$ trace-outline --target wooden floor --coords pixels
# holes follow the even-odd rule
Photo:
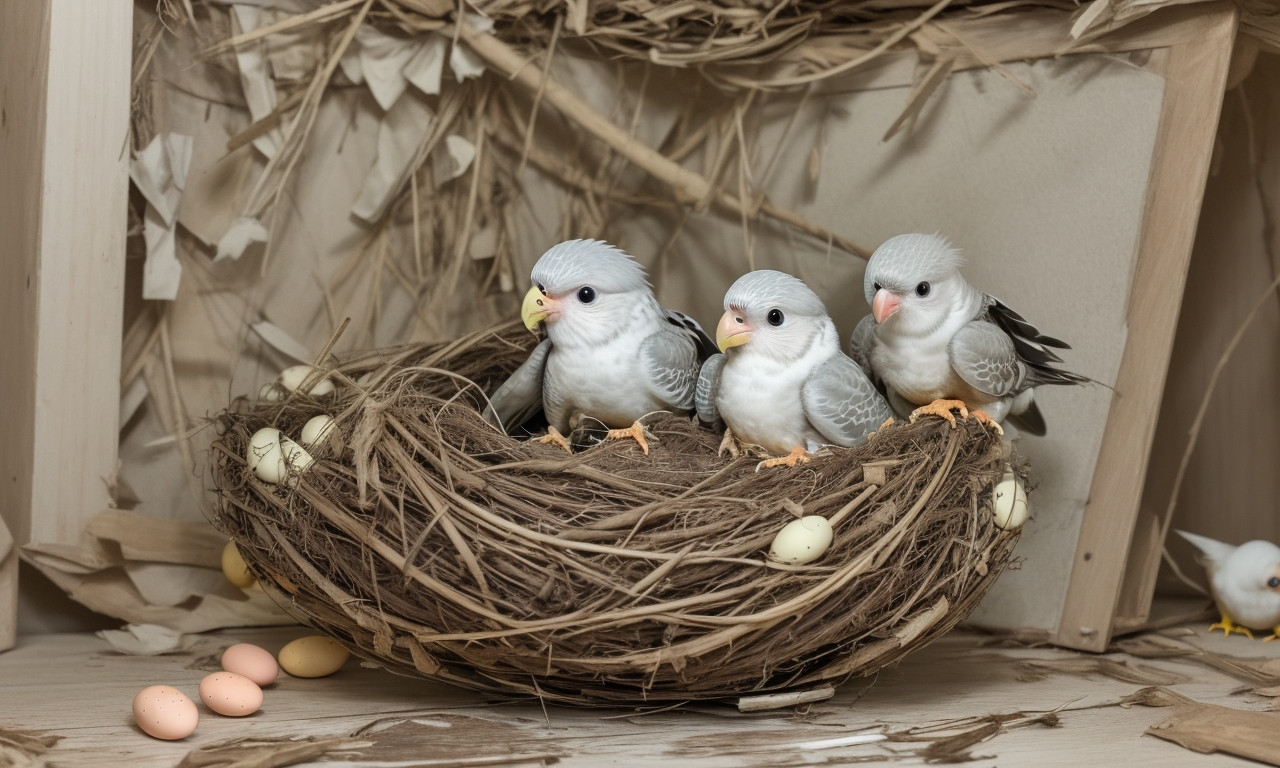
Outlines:
[[[283,678],[267,689],[264,709],[245,719],[224,718],[202,708],[197,733],[182,742],[162,742],[146,736],[133,724],[129,708],[134,694],[147,684],[170,683],[194,697],[198,681],[215,667],[218,652],[233,642],[253,641],[273,651],[305,632],[299,628],[235,631],[201,636],[193,650],[175,655],[144,657],[119,654],[95,635],[75,634],[24,636],[16,649],[0,655],[0,765],[174,767],[194,750],[224,750],[222,762],[203,752],[186,765],[230,765],[259,748],[274,758],[237,764],[260,766],[341,764],[362,767],[534,765],[729,766],[839,765],[884,761],[923,766],[927,758],[971,754],[977,766],[1071,766],[1094,765],[1228,766],[1258,763],[1221,754],[1203,755],[1143,732],[1173,716],[1175,707],[1119,706],[1134,691],[1159,685],[1195,700],[1245,710],[1266,711],[1276,700],[1252,692],[1248,670],[1280,670],[1280,644],[1209,635],[1198,625],[1143,636],[1143,657],[1163,656],[1169,647],[1186,656],[1141,659],[1124,653],[1092,656],[1048,648],[1012,647],[971,632],[955,632],[872,680],[853,680],[838,689],[835,697],[803,709],[744,714],[732,705],[707,705],[662,712],[542,708],[538,703],[489,705],[476,695],[427,682],[397,677],[353,660],[335,676],[312,680]],[[830,747],[830,741],[860,734],[891,734],[890,741]]]

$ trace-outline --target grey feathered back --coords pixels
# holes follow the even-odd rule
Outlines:
[[[645,269],[628,254],[615,246],[600,240],[579,239],[562,242],[548,249],[535,264],[531,272],[532,283],[544,286],[548,291],[559,293],[588,284],[597,290],[612,293],[649,289]]]

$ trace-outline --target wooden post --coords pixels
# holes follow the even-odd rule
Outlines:
[[[0,380],[0,511],[17,547],[29,542],[78,542],[85,520],[108,505],[107,483],[116,472],[129,148],[128,143],[133,7],[129,0],[0,0],[0,231],[0,328],[4,329],[4,363]],[[17,557],[15,552],[0,561],[0,649],[12,646],[16,630]]]
[[[1116,391],[1076,549],[1065,605],[1054,643],[1095,652],[1105,650],[1110,640],[1124,576],[1132,551],[1135,572],[1149,570],[1148,558],[1159,556],[1159,543],[1150,541],[1151,521],[1147,520],[1138,539],[1141,551],[1132,548],[1143,484],[1135,479],[1145,476],[1167,371],[1221,108],[1238,19],[1236,6],[1223,4],[1201,12],[1202,35],[1156,53],[1164,57],[1165,97],[1152,165],[1128,315],[1129,329],[1124,358],[1116,380]]]

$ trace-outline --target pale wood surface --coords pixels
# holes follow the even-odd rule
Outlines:
[[[0,379],[0,432],[0,466],[6,467],[0,509],[18,545],[31,541],[77,542],[85,520],[108,504],[107,484],[116,471],[121,323],[124,278],[132,17],[130,0],[6,0],[0,4],[0,178],[0,224],[5,258],[0,259],[0,323],[5,329],[5,367]],[[0,596],[0,629],[14,623],[13,595]]]
[[[1091,650],[1106,648],[1120,595],[1147,466],[1180,307],[1237,25],[1237,14],[1233,6],[1219,6],[1203,14],[1200,38],[1159,51],[1167,84],[1159,134],[1152,162],[1148,198],[1129,308],[1129,333],[1106,435],[1101,446],[1090,499],[1079,536],[1068,592],[1055,641],[1067,646]],[[1151,558],[1159,552],[1133,552],[1132,557]],[[1135,588],[1146,588],[1146,581],[1137,578]],[[1134,599],[1150,601],[1149,592]]]
[[[266,689],[265,708],[245,719],[222,718],[202,707],[198,732],[182,742],[162,742],[143,735],[132,722],[129,708],[134,694],[148,684],[170,684],[194,696],[199,680],[214,668],[216,653],[234,642],[252,641],[274,652],[305,629],[246,630],[202,636],[190,651],[170,656],[138,657],[114,653],[102,639],[86,634],[22,636],[16,649],[0,656],[0,728],[61,736],[61,741],[35,764],[141,768],[175,765],[189,750],[229,739],[350,735],[374,722],[417,721],[418,737],[399,748],[377,733],[359,738],[376,744],[303,764],[346,759],[349,765],[538,765],[537,757],[560,765],[771,766],[851,762],[877,758],[922,744],[863,745],[808,751],[790,745],[870,732],[936,724],[955,718],[1061,709],[1059,727],[1035,725],[1005,731],[972,748],[981,765],[1083,766],[1094,765],[1230,766],[1255,764],[1225,755],[1199,755],[1142,733],[1173,714],[1167,709],[1114,706],[1115,702],[1147,685],[1094,674],[1052,672],[1042,679],[1021,683],[1019,664],[1033,660],[1097,661],[1099,657],[1054,649],[996,647],[979,635],[955,632],[873,680],[853,680],[838,689],[835,697],[806,709],[744,715],[727,705],[701,705],[686,710],[644,714],[620,710],[580,710],[524,704],[485,705],[476,695],[424,681],[397,677],[352,661],[333,677],[310,680],[285,677]],[[1196,700],[1242,709],[1262,710],[1269,700],[1232,693],[1241,682],[1203,665],[1183,660],[1138,661],[1115,653],[1105,658],[1139,667],[1139,672],[1181,675],[1186,681],[1168,686]],[[1199,627],[1171,632],[1181,641],[1238,657],[1280,656],[1280,644],[1208,635]],[[924,765],[922,758],[906,754],[903,764]]]

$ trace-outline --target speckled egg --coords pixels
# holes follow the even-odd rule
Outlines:
[[[243,675],[232,672],[224,671],[210,674],[200,681],[199,688],[200,698],[209,709],[219,714],[236,717],[249,715],[259,710],[263,702],[263,691],[254,681]]]
[[[275,683],[279,673],[279,666],[274,656],[267,650],[251,643],[239,643],[226,648],[221,657],[221,664],[224,670],[247,677],[260,687]]]
[[[194,702],[178,689],[167,685],[153,685],[142,689],[134,698],[132,706],[133,715],[136,723],[143,732],[157,739],[170,740],[182,739],[192,734],[196,728],[199,719],[198,710]]]

